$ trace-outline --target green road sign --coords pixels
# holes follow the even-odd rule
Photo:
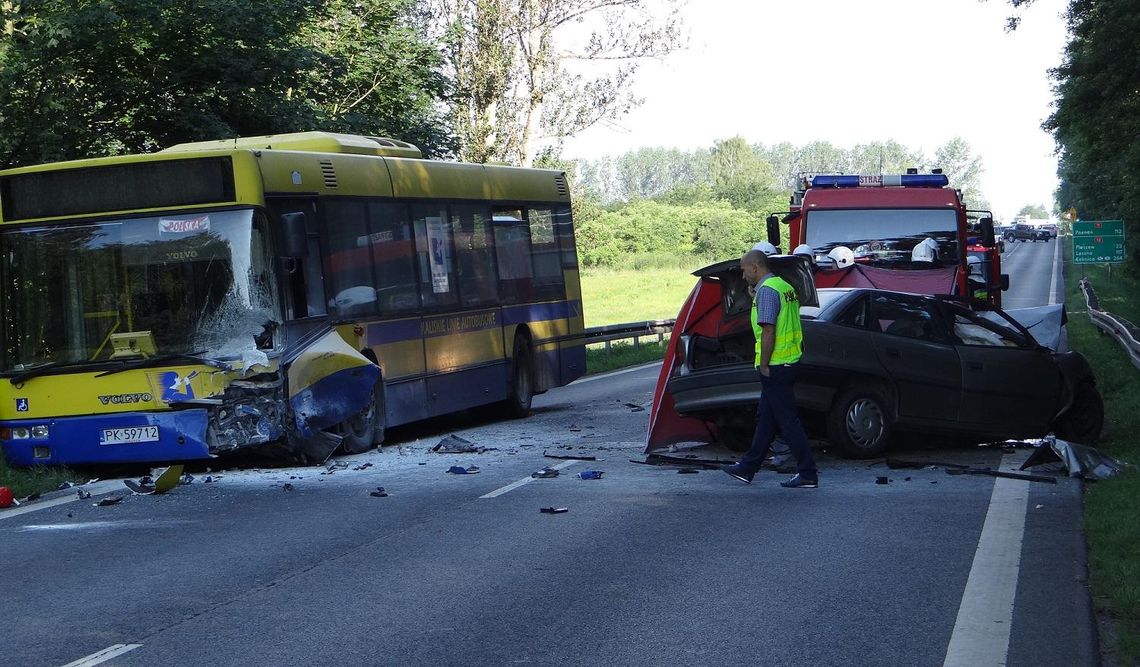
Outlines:
[[[1095,221],[1078,221],[1073,222],[1073,241],[1074,263],[1079,264],[1104,263],[1116,263],[1123,262],[1125,258],[1125,236],[1123,220]]]

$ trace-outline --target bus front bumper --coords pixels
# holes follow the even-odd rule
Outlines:
[[[0,422],[0,446],[9,463],[15,466],[123,463],[196,460],[210,458],[207,442],[207,411],[203,408],[157,413],[138,412],[49,419],[14,420]]]

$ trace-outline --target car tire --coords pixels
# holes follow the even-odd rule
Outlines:
[[[530,339],[526,336],[519,334],[514,338],[514,353],[511,371],[511,385],[509,397],[503,404],[503,413],[510,418],[524,418],[530,414],[534,390],[534,373]]]
[[[859,459],[880,457],[887,449],[891,427],[891,410],[888,402],[879,388],[872,386],[851,386],[841,393],[833,403],[827,419],[828,438],[832,445],[836,446],[845,457]]]
[[[342,437],[340,448],[345,454],[356,454],[366,452],[383,439],[385,415],[383,401],[383,383],[379,377],[373,389],[369,402],[361,411],[336,426],[336,433]]]
[[[1091,444],[1099,439],[1104,423],[1104,410],[1103,401],[1093,382],[1085,381],[1076,387],[1072,404],[1058,420],[1054,427],[1055,435],[1062,439],[1080,444]]]

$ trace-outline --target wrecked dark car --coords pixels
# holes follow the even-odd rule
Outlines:
[[[978,312],[953,299],[869,288],[815,289],[808,258],[778,256],[771,258],[773,271],[794,285],[800,294],[805,350],[796,387],[796,400],[809,433],[827,440],[843,455],[860,459],[882,455],[896,434],[910,432],[975,443],[1044,436],[1051,432],[1069,441],[1094,442],[1103,426],[1103,406],[1089,363],[1077,352],[1057,352],[1039,343],[1023,323],[1001,310]],[[711,265],[694,273],[701,279],[680,311],[656,390],[647,441],[647,452],[679,442],[720,442],[738,451],[748,447],[760,388],[753,365],[754,336],[749,321],[751,297],[736,260]],[[1034,308],[1033,322],[1042,321]]]

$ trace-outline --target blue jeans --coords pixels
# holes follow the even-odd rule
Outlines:
[[[756,426],[750,448],[739,463],[742,470],[754,473],[759,469],[766,458],[777,431],[782,434],[797,463],[797,471],[803,478],[816,480],[818,475],[811,448],[797,413],[793,389],[798,372],[798,365],[770,365],[770,375],[765,377],[757,372],[760,378],[762,393],[756,412]]]

